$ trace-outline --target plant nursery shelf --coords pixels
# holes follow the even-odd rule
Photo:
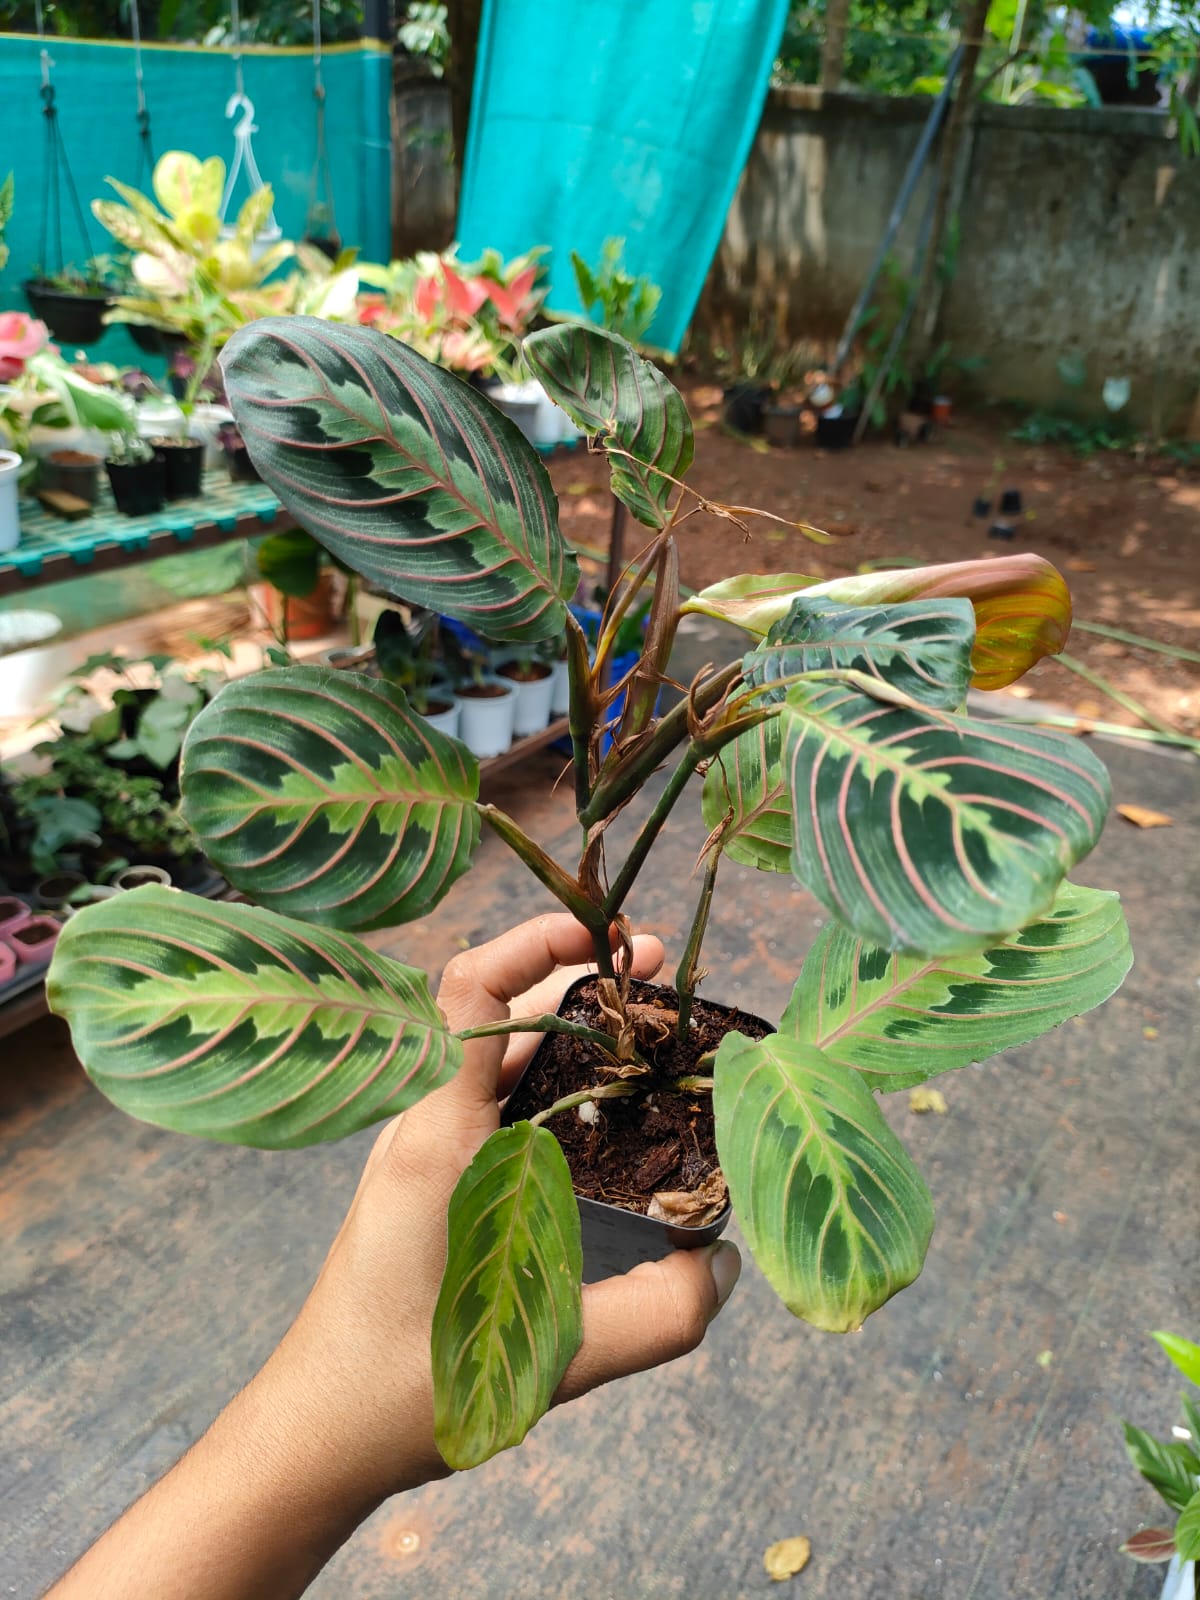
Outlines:
[[[98,572],[137,565],[159,557],[255,536],[269,527],[280,531],[296,525],[265,486],[220,481],[205,489],[201,498],[169,504],[160,512],[130,518],[117,512],[105,486],[94,514],[70,523],[42,509],[35,501],[21,500],[21,540],[16,549],[0,554],[0,596],[25,592],[36,587]]]

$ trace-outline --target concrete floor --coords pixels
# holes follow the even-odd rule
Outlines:
[[[1099,743],[1120,799],[1172,813],[1176,826],[1143,833],[1115,817],[1078,879],[1122,890],[1138,963],[1114,1002],[1029,1048],[940,1080],[950,1114],[916,1117],[899,1094],[887,1106],[931,1185],[939,1218],[924,1276],[852,1337],[835,1338],[793,1321],[751,1265],[702,1349],[669,1369],[591,1396],[543,1420],[522,1450],[384,1507],[312,1587],[319,1600],[499,1600],[529,1596],[595,1600],[733,1600],[782,1591],[823,1600],[1108,1600],[1156,1595],[1162,1569],[1137,1568],[1116,1551],[1123,1536],[1161,1513],[1124,1458],[1118,1416],[1164,1432],[1176,1418],[1177,1377],[1144,1334],[1158,1326],[1200,1337],[1197,867],[1200,863],[1200,794],[1194,761]],[[264,1358],[303,1299],[349,1199],[371,1135],[299,1154],[267,1154],[193,1142],[125,1120],[85,1084],[60,1024],[47,1020],[8,1042],[0,1098],[0,1594],[31,1600],[189,1443]],[[724,867],[708,945],[711,995],[776,1018],[817,926],[817,906],[790,881]],[[488,836],[477,866],[430,919],[386,937],[385,945],[436,970],[454,951],[544,907],[543,893]],[[685,795],[632,912],[675,953],[695,889],[689,878],[702,833],[694,797]],[[574,833],[566,791],[551,792],[560,764],[550,755],[497,786],[492,798],[566,852]],[[784,1590],[762,1568],[765,1546],[800,1532],[813,1540],[812,1564]]]

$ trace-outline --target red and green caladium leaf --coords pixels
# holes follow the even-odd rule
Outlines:
[[[479,837],[478,765],[466,747],[432,729],[409,705],[401,690],[382,682],[312,666],[291,666],[229,683],[193,723],[183,750],[181,773],[184,811],[209,857],[234,886],[265,906],[339,928],[367,930],[413,920],[429,913],[468,867]]]
[[[613,492],[640,522],[661,529],[669,518],[669,503],[679,491],[670,479],[681,480],[693,461],[693,427],[681,395],[657,368],[642,359],[628,342],[606,331],[578,324],[561,324],[532,333],[522,343],[530,366],[549,394],[578,426],[608,449]]]
[[[781,702],[788,691],[779,680],[814,670],[853,669],[884,680],[929,706],[950,708],[962,703],[968,684],[975,619],[969,602],[962,599],[861,608],[803,595],[794,600],[787,615],[772,627],[763,646],[743,659],[744,682],[766,689],[759,702]],[[761,870],[790,871],[792,841],[792,799],[781,759],[781,728],[773,718],[740,735],[722,750],[707,773],[702,793],[702,814],[710,831],[725,823],[721,847],[732,860]]]
[[[792,1313],[820,1328],[838,1332],[858,1329],[867,1316],[919,1275],[933,1228],[932,1201],[921,1177],[860,1075],[831,1061],[816,1047],[779,1033],[756,1042],[735,1031],[723,1039],[715,1059],[713,1099],[718,1151],[738,1220],[759,1267]]]
[[[447,1259],[433,1322],[433,1363],[436,1443],[448,1465],[456,1469],[470,1468],[520,1441],[547,1408],[582,1338],[582,1255],[580,1218],[567,1163],[559,1143],[547,1130],[522,1122],[491,1135],[458,1182],[448,1212]]]
[[[1048,909],[1066,872],[1097,843],[1109,805],[1111,792],[1105,768],[1088,750],[1067,737],[892,704],[847,685],[813,682],[794,685],[778,713],[782,722],[783,762],[793,800],[793,873],[833,914],[856,933],[887,950],[930,956],[986,949]]]
[[[462,1048],[434,1003],[424,974],[373,952],[356,939],[243,905],[217,903],[159,887],[144,887],[85,908],[72,917],[58,940],[48,978],[49,1008],[69,1022],[75,1051],[95,1085],[122,1111],[160,1127],[226,1142],[276,1150],[340,1138],[400,1111],[450,1079],[461,1063]]]
[[[827,927],[810,950],[780,1024],[781,1033],[820,1048],[830,1061],[859,1072],[872,1090],[900,1090],[1025,1043],[1104,1002],[1119,987],[1133,962],[1128,931],[1117,894],[1063,883],[1050,911],[996,946],[949,961],[897,955],[869,943],[834,923]]]
[[[220,357],[230,405],[256,468],[298,522],[338,559],[395,595],[461,620],[491,640],[536,642],[563,631],[567,600],[578,583],[577,561],[559,533],[555,498],[544,466],[513,424],[476,391],[397,341],[375,330],[334,324],[312,317],[264,318],[237,331]]]
[[[965,597],[975,609],[976,637],[972,655],[972,685],[985,691],[1001,688],[1023,675],[1039,659],[1064,649],[1071,625],[1071,600],[1065,580],[1053,565],[1035,554],[1023,553],[982,560],[871,573],[819,581],[796,574],[744,575],[713,585],[688,600],[682,609],[728,620],[763,638],[787,613],[798,592],[860,607],[900,601]]]

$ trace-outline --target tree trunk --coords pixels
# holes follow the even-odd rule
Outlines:
[[[932,349],[945,280],[939,269],[948,226],[958,209],[964,172],[964,141],[976,103],[976,77],[990,0],[968,0],[961,16],[960,31],[963,53],[956,92],[942,135],[936,179],[934,208],[928,247],[921,274],[909,350],[911,368],[917,378]]]
[[[446,75],[451,95],[451,121],[456,160],[460,177],[464,166],[483,0],[447,0],[447,22],[450,39],[449,56]]]
[[[846,37],[849,17],[850,0],[827,0],[822,51],[820,85],[823,90],[835,90],[840,87],[843,79]]]

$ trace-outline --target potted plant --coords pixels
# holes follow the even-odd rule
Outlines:
[[[444,680],[438,681],[434,650],[438,632],[436,615],[426,610],[415,612],[409,623],[396,611],[386,608],[377,619],[373,636],[374,658],[381,677],[402,690],[417,713],[439,733],[458,734],[459,708],[452,690]]]
[[[1190,1391],[1182,1396],[1182,1424],[1174,1428],[1171,1441],[1160,1441],[1130,1423],[1123,1424],[1127,1452],[1132,1463],[1178,1518],[1173,1528],[1144,1528],[1130,1536],[1122,1546],[1123,1552],[1139,1562],[1170,1562],[1161,1600],[1197,1600],[1196,1572],[1200,1559],[1200,1402]],[[1161,1330],[1152,1335],[1192,1388],[1200,1395],[1200,1345]]]
[[[50,452],[41,458],[39,473],[40,487],[44,490],[67,493],[94,505],[99,493],[101,457],[90,452],[71,449],[62,449]]]
[[[175,436],[159,436],[151,440],[152,447],[164,459],[165,495],[167,502],[198,497],[202,491],[205,445],[203,441]]]
[[[114,302],[115,292],[111,277],[111,262],[98,256],[81,270],[68,266],[54,274],[35,274],[21,286],[33,314],[47,325],[53,337],[69,347],[84,346],[95,343],[103,336],[105,315]]]
[[[565,634],[570,646],[573,798],[583,837],[578,860],[560,861],[478,792],[479,768],[464,744],[432,732],[393,685],[300,665],[229,683],[191,726],[181,762],[185,814],[214,863],[256,906],[210,903],[149,887],[77,913],[61,937],[48,992],[88,1073],[116,1105],[169,1129],[280,1149],[339,1137],[409,1105],[456,1072],[465,1038],[532,1030],[568,1047],[534,1066],[520,1117],[490,1138],[461,1177],[449,1210],[447,1261],[432,1331],[437,1440],[451,1467],[472,1465],[520,1439],[545,1408],[580,1341],[585,1242],[615,1231],[638,1235],[643,1255],[713,1237],[734,1204],[751,1251],[791,1311],[824,1329],[851,1330],[919,1274],[933,1225],[930,1194],[874,1097],[1028,1040],[1109,996],[1132,959],[1117,896],[1064,880],[1099,837],[1111,797],[1104,767],[1076,738],[962,715],[967,686],[1000,687],[1064,644],[1071,612],[1063,578],[1036,555],[869,575],[832,586],[795,575],[739,575],[679,605],[676,530],[690,505],[691,424],[680,395],[623,341],[576,323],[529,335],[523,352],[549,391],[609,459],[614,491],[650,531],[645,552],[606,609],[593,658],[567,603],[579,581],[545,469],[515,427],[474,390],[375,331],[291,318],[242,330],[222,357],[228,398],[264,480],[336,556],[399,598],[449,614],[498,645],[519,649]],[[596,973],[559,1013],[451,1032],[420,970],[372,950],[360,933],[422,919],[466,869],[486,825],[592,935]],[[777,1029],[696,998],[708,912],[723,859],[796,875],[829,916]],[[696,908],[673,985],[634,985],[611,948],[629,940],[628,896],[685,791],[704,860]],[[681,702],[656,716],[657,696],[684,609],[713,612],[743,626],[747,648],[723,667],[702,670]],[[617,740],[603,756],[609,660],[622,619],[654,579],[653,599]],[[576,1194],[565,1149],[580,1114],[622,1177],[620,1206]],[[663,771],[647,794],[631,844],[617,850],[608,826]],[[680,1104],[697,1141],[675,1137]]]
[[[144,515],[162,510],[166,495],[166,468],[164,458],[145,440],[134,432],[112,434],[109,454],[105,461],[106,471],[118,512],[128,516]]]
[[[553,694],[553,667],[531,649],[517,652],[499,663],[496,670],[498,677],[516,685],[513,713],[513,733],[517,738],[537,733],[547,726],[550,719]]]

